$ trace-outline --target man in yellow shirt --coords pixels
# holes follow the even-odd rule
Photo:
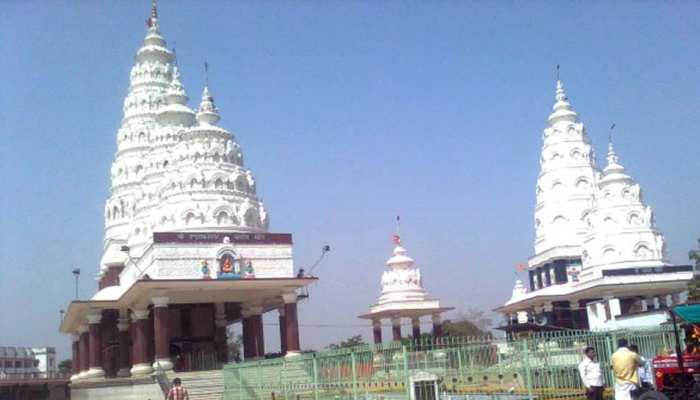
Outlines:
[[[641,359],[639,355],[628,348],[628,342],[625,338],[618,341],[618,349],[613,354],[611,358],[612,367],[615,378],[615,400],[632,400],[632,392],[639,387],[639,381],[638,368],[641,364]]]

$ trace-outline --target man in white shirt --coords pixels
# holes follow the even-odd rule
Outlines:
[[[584,348],[584,356],[578,367],[583,384],[586,389],[586,400],[603,400],[604,385],[601,367],[596,358],[595,348],[589,347]]]

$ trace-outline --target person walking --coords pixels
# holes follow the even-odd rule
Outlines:
[[[187,390],[182,386],[180,377],[173,380],[173,387],[169,391],[167,395],[166,400],[189,400],[189,396]]]
[[[637,345],[631,344],[629,347],[630,350],[638,354],[640,358],[640,364],[637,370],[639,378],[639,383],[640,387],[647,390],[652,389],[654,385],[653,381],[653,377],[650,362],[646,358],[642,356]]]
[[[611,358],[612,367],[615,378],[615,400],[632,400],[632,392],[636,390],[639,386],[639,381],[638,368],[641,364],[641,360],[638,354],[632,351],[628,347],[628,342],[625,338],[618,340],[618,348],[613,354]]]
[[[603,400],[604,385],[601,367],[597,359],[596,353],[594,347],[586,347],[584,350],[584,356],[578,367],[582,382],[586,389],[586,400]]]

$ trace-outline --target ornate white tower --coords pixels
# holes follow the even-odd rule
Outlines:
[[[118,148],[112,167],[111,195],[105,206],[105,241],[100,273],[104,273],[111,267],[122,267],[127,259],[127,252],[121,250],[126,245],[129,257],[137,259],[152,242],[153,232],[174,231],[217,231],[266,232],[269,224],[268,215],[262,203],[256,196],[256,186],[252,173],[244,167],[240,146],[231,133],[217,125],[220,117],[208,87],[204,88],[201,104],[196,114],[187,104],[188,98],[181,80],[174,53],[168,49],[160,31],[157,9],[154,1],[144,43],[138,51],[131,73],[129,90],[124,103],[124,115],[117,139]]]
[[[420,317],[425,316],[432,316],[433,328],[433,335],[437,337],[442,336],[441,314],[452,309],[451,307],[441,307],[439,300],[428,296],[424,288],[420,270],[413,266],[414,260],[408,256],[405,248],[401,246],[399,235],[394,235],[395,245],[392,257],[387,260],[386,265],[388,269],[383,272],[381,280],[382,291],[377,304],[370,306],[370,313],[359,317],[372,320],[374,340],[376,344],[381,342],[381,320],[387,318],[391,320],[393,341],[402,339],[401,330],[401,318],[407,318],[411,320],[413,337],[417,339],[420,335]]]
[[[530,260],[529,267],[536,267],[556,258],[580,258],[582,244],[586,233],[585,217],[591,207],[598,174],[594,164],[594,157],[590,142],[583,124],[570,104],[561,81],[557,80],[556,100],[543,133],[543,145],[540,160],[541,168],[536,188],[535,229],[535,256]]]
[[[583,247],[582,258],[584,271],[591,269],[607,270],[632,266],[643,267],[669,265],[666,259],[664,238],[656,228],[652,210],[649,206],[644,204],[640,187],[630,176],[625,173],[625,168],[619,163],[619,159],[610,142],[607,157],[607,165],[598,184],[598,191],[594,207],[586,220],[588,227],[588,236]]]

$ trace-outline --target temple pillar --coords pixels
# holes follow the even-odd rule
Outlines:
[[[373,335],[374,343],[378,344],[382,343],[382,333],[381,320],[377,319],[373,319],[372,322]]]
[[[415,317],[411,319],[412,329],[412,335],[414,340],[418,340],[419,339],[421,335],[420,326],[420,319],[416,317]]]
[[[89,367],[89,346],[88,329],[87,325],[82,325],[78,328],[79,340],[79,363],[80,371],[78,377],[80,379],[85,378],[87,374]]]
[[[215,340],[217,357],[217,361],[222,364],[228,362],[228,355],[227,328],[227,323],[224,303],[215,303]]]
[[[254,341],[253,340],[254,330],[252,320],[250,316],[246,315],[246,311],[244,309],[243,313],[242,324],[243,348],[243,356],[244,360],[249,360],[255,357]]]
[[[401,330],[401,319],[398,317],[392,317],[391,320],[393,341],[399,341],[402,339]]]
[[[72,374],[69,380],[73,381],[77,379],[80,372],[79,342],[80,336],[78,332],[72,334]]]
[[[283,304],[278,310],[279,315],[278,320],[279,320],[280,338],[280,350],[281,354],[285,355],[287,351],[286,332],[286,325],[285,308]]]
[[[173,364],[170,358],[169,343],[170,339],[169,332],[169,312],[168,308],[169,298],[162,296],[152,297],[153,309],[154,313],[153,317],[154,323],[153,329],[155,341],[155,359],[152,367],[157,371],[168,371],[173,369]]]
[[[117,377],[126,377],[130,376],[129,347],[129,333],[130,321],[128,315],[128,310],[122,309],[120,312],[119,319],[117,325],[118,334],[119,360],[119,369],[117,373]]]
[[[435,338],[439,338],[443,336],[442,321],[441,317],[439,313],[437,313],[432,315],[433,331],[433,335]]]
[[[140,310],[133,310],[132,315],[133,322],[132,337],[132,355],[133,365],[130,371],[132,376],[142,376],[150,374],[154,370],[148,360],[148,333],[149,311],[148,309],[142,309]]]
[[[292,357],[300,354],[300,344],[297,309],[297,295],[294,293],[287,293],[282,296],[285,310],[285,325],[286,347],[286,356]]]
[[[104,370],[102,366],[102,354],[101,331],[100,323],[102,319],[102,313],[100,309],[87,314],[88,325],[89,347],[89,369],[86,376],[88,378],[104,378]]]

